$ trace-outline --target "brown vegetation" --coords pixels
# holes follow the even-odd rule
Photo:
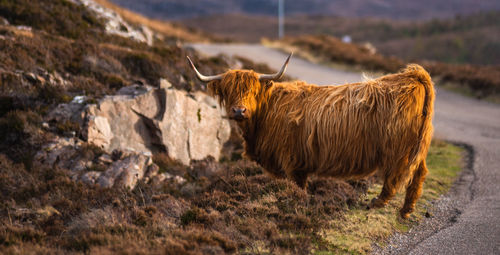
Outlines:
[[[310,248],[326,249],[318,230],[330,220],[340,217],[342,209],[355,203],[368,187],[367,182],[346,183],[329,179],[312,179],[307,192],[300,189],[294,184],[286,180],[275,180],[265,175],[259,167],[247,161],[230,162],[218,165],[219,171],[213,176],[196,178],[184,172],[189,181],[182,185],[169,181],[157,186],[141,183],[132,191],[124,189],[104,189],[75,182],[70,179],[68,170],[49,168],[35,164],[31,170],[26,170],[24,166],[13,162],[5,156],[0,155],[0,216],[0,246],[4,252],[39,250],[54,253],[65,253],[71,251],[96,253],[113,252],[189,254],[208,253],[232,253],[243,251],[254,253],[265,250],[274,253],[308,253]]]
[[[340,63],[356,66],[361,69],[375,71],[380,71],[386,73],[392,73],[397,71],[403,67],[405,63],[403,60],[393,57],[389,57],[376,53],[371,53],[369,49],[363,45],[342,43],[339,39],[329,36],[310,36],[288,37],[279,42],[283,44],[298,48],[316,57],[321,61]],[[466,64],[449,64],[438,62],[421,61],[419,63],[430,73],[433,78],[443,82],[453,82],[460,86],[469,88],[476,97],[481,98],[493,94],[500,95],[500,66],[478,66]]]
[[[460,87],[465,87],[470,94],[479,99],[491,96],[495,97],[500,95],[500,66],[478,66],[466,64],[462,65],[452,64],[448,64],[437,62],[423,62],[422,65],[443,82],[451,82]]]
[[[0,16],[8,20],[11,24],[29,26],[35,29],[43,30],[51,34],[60,35],[71,38],[77,38],[89,34],[93,34],[103,28],[103,23],[98,19],[86,8],[80,5],[72,4],[65,0],[38,1],[22,0],[16,1],[2,1],[0,4]]]
[[[322,35],[320,36],[309,36],[287,37],[281,41],[286,45],[290,45],[298,48],[320,58],[321,61],[330,62],[343,63],[348,65],[355,66],[365,70],[376,71],[381,71],[391,73],[396,72],[404,66],[404,62],[394,57],[386,57],[380,54],[374,52],[370,52],[370,48],[363,45],[345,43],[335,37]]]
[[[350,36],[353,42],[360,43],[370,42],[384,55],[395,56],[406,61],[427,60],[461,64],[467,63],[479,65],[500,65],[500,37],[499,28],[500,20],[499,11],[487,11],[466,16],[457,16],[453,18],[422,21],[406,21],[375,18],[356,18],[352,16],[318,16],[304,15],[286,16],[285,32],[287,36],[320,35],[328,35],[340,38],[346,35]],[[242,14],[229,14],[195,18],[180,21],[184,25],[196,28],[235,40],[250,42],[258,42],[263,38],[277,39],[278,32],[277,18],[267,16],[250,16]]]

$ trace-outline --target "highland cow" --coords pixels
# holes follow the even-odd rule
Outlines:
[[[308,175],[313,175],[346,179],[362,178],[378,172],[383,179],[383,188],[378,197],[372,200],[370,208],[384,207],[401,187],[406,187],[406,197],[400,213],[403,218],[408,218],[422,192],[422,185],[428,171],[425,160],[431,140],[434,93],[433,84],[429,75],[423,68],[415,64],[409,65],[399,73],[387,75],[373,80],[336,86],[318,86],[300,81],[288,82],[274,82],[284,74],[291,54],[277,74],[259,74],[251,70],[230,70],[223,74],[212,76],[205,76],[199,73],[190,59],[188,59],[198,78],[207,83],[208,93],[219,98],[219,103],[225,108],[229,117],[236,120],[245,142],[245,155],[260,164],[267,172],[276,177],[289,177],[302,188],[306,187]]]

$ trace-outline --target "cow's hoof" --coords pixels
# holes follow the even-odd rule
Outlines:
[[[413,211],[413,209],[412,208],[406,209],[408,208],[402,208],[400,211],[400,215],[402,219],[408,219]]]
[[[371,202],[368,206],[368,209],[374,209],[381,208],[385,206],[387,202],[382,200],[378,198],[373,198]]]

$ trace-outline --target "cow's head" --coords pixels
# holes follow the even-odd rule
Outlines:
[[[293,54],[290,54],[283,65],[280,71],[274,74],[260,74],[250,70],[230,70],[222,74],[211,76],[207,76],[203,75],[198,71],[189,57],[188,58],[189,63],[195,72],[200,81],[208,83],[207,87],[210,94],[219,98],[221,105],[225,106],[229,118],[239,121],[248,120],[256,111],[264,99],[269,85],[273,83],[271,81],[276,80],[282,77],[287,67],[290,58]]]

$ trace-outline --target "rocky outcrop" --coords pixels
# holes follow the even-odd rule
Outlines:
[[[96,184],[104,187],[127,187],[133,189],[139,180],[155,185],[167,181],[181,184],[186,181],[183,177],[159,171],[159,167],[152,162],[152,155],[158,152],[167,153],[169,158],[190,166],[191,175],[197,177],[210,176],[219,170],[215,163],[219,157],[224,144],[229,138],[231,129],[223,111],[215,100],[202,92],[190,93],[173,88],[167,80],[161,80],[158,88],[145,85],[134,85],[122,88],[116,95],[105,97],[96,104],[85,104],[90,101],[84,96],[77,96],[70,102],[59,105],[45,117],[43,125],[44,129],[53,130],[58,123],[72,122],[79,125],[79,132],[65,132],[60,136],[54,135],[51,142],[46,144],[36,156],[37,162],[52,167],[57,167],[71,170],[71,178],[92,185]],[[208,170],[202,172],[199,168]]]
[[[224,143],[229,139],[230,131],[230,124],[223,116],[224,114],[214,99],[201,92],[189,93],[175,89],[166,81],[162,79],[160,88],[154,88],[147,86],[135,85],[123,88],[115,96],[107,96],[97,104],[88,106],[85,112],[86,123],[83,128],[83,136],[88,142],[100,147],[109,154],[114,150],[121,150],[142,153],[148,155],[157,152],[167,152],[170,157],[188,165],[192,159],[200,160],[208,156],[218,159]]]
[[[107,154],[77,138],[57,137],[56,135],[51,143],[47,144],[35,155],[37,162],[47,166],[67,169],[71,170],[70,175],[73,180],[79,180],[90,185],[97,185],[108,188],[113,187],[125,187],[133,189],[140,180],[153,185],[158,185],[165,181],[174,182],[180,184],[186,182],[183,177],[166,173],[160,173],[159,167],[153,162],[151,157],[142,153],[135,153],[114,151],[111,155]]]
[[[81,4],[85,6],[90,10],[96,13],[98,17],[106,21],[105,25],[106,33],[118,35],[124,37],[133,39],[137,41],[146,43],[150,46],[153,44],[154,34],[149,28],[145,26],[135,27],[131,25],[124,21],[122,17],[115,12],[109,9],[105,8],[99,4],[91,0],[73,0],[73,2]]]

